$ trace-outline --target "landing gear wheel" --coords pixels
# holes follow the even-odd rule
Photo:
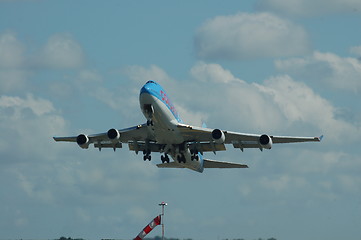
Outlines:
[[[147,160],[151,161],[151,157],[150,153],[152,152],[149,151],[143,151],[144,157],[143,155],[143,160],[146,161]]]
[[[180,156],[178,156],[178,162],[180,163],[184,162],[182,163],[186,163],[186,159],[184,155],[183,154]]]
[[[170,161],[170,160],[167,154],[166,153],[164,157],[165,161],[165,162],[169,163]]]

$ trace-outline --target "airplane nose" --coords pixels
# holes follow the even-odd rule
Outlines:
[[[150,87],[148,86],[146,85],[148,84],[144,85],[141,89],[140,94],[144,93],[148,93],[149,95],[150,91]]]

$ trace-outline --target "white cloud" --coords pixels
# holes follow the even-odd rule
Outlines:
[[[350,53],[355,55],[359,57],[361,57],[361,46],[355,46],[350,48]]]
[[[339,142],[343,139],[357,139],[358,137],[357,131],[359,131],[358,127],[336,117],[337,109],[330,104],[327,100],[316,94],[313,90],[303,83],[295,81],[288,76],[280,76],[276,77],[273,77],[267,80],[261,85],[257,85],[260,91],[268,95],[272,98],[272,104],[277,105],[281,112],[281,114],[285,116],[288,122],[293,123],[306,123],[315,127],[333,141]]]
[[[303,81],[313,81],[315,82],[320,81],[325,86],[330,86],[334,88],[359,93],[361,92],[361,63],[358,59],[349,57],[344,58],[332,53],[322,53],[316,51],[310,56],[299,58],[294,58],[275,61],[275,65],[277,69]]]
[[[262,11],[270,11],[286,15],[293,16],[315,16],[324,14],[339,13],[361,13],[361,2],[358,0],[346,0],[342,1],[336,0],[312,0],[314,1],[306,0],[259,0],[256,4],[256,9]]]
[[[31,75],[30,71],[25,70],[21,69],[17,69],[13,68],[15,69],[0,69],[0,92],[5,93],[21,89],[23,89],[29,76]]]
[[[81,68],[85,63],[85,58],[84,53],[80,44],[76,42],[70,34],[57,34],[50,36],[46,44],[43,46],[29,53],[28,48],[18,39],[14,33],[4,33],[0,35],[0,92],[6,93],[24,89],[30,85],[30,78],[31,76],[40,74],[39,70],[50,69],[61,69],[63,70]]]
[[[24,85],[25,81],[29,74],[29,72],[21,68],[25,60],[24,51],[25,49],[22,43],[17,39],[15,34],[11,33],[4,33],[0,35],[0,91],[5,92],[14,90],[19,89]]]
[[[3,33],[5,34],[0,34],[0,68],[15,68],[19,66],[23,63],[24,59],[24,47],[21,42],[17,40],[15,34],[11,33]]]
[[[274,178],[263,176],[260,180],[260,185],[269,190],[271,190],[276,192],[278,193],[287,190],[288,187],[289,189],[291,179],[292,178],[287,175],[280,175],[282,176],[272,177]]]
[[[216,64],[207,64],[203,63],[194,65],[191,71],[193,78],[199,81],[194,83],[192,89],[188,94],[193,95],[199,92],[206,91],[207,96],[213,97],[203,97],[197,98],[197,103],[201,105],[200,110],[208,109],[207,114],[208,119],[212,121],[222,122],[223,125],[237,129],[241,123],[243,128],[260,131],[274,131],[284,135],[291,130],[293,134],[301,134],[305,131],[300,128],[307,128],[307,134],[326,134],[328,141],[340,142],[342,138],[353,139],[357,139],[357,135],[358,127],[337,117],[338,110],[329,102],[320,96],[304,83],[296,81],[287,75],[272,77],[260,84],[244,82],[234,76],[228,71]],[[211,78],[208,77],[215,71],[219,73]],[[207,82],[207,90],[204,89],[204,82]],[[224,83],[224,79],[233,79]],[[187,101],[195,102],[192,98]],[[297,129],[301,131],[297,133]]]
[[[47,100],[39,98],[35,99],[33,95],[29,94],[28,94],[26,99],[23,99],[19,97],[5,96],[1,96],[0,99],[0,107],[3,108],[10,108],[14,109],[17,113],[16,115],[20,114],[20,110],[21,111],[25,109],[31,109],[34,114],[38,116],[44,115],[44,114],[52,112],[55,110],[52,104],[52,103]]]
[[[205,22],[201,27],[197,29],[195,36],[195,49],[198,56],[203,59],[219,59],[240,60],[260,58],[289,56],[303,54],[310,50],[307,32],[300,26],[270,13],[258,13],[254,14],[244,13],[240,13],[236,15],[226,16],[219,16]]]
[[[181,91],[187,92],[189,96],[197,96],[197,103],[200,104],[200,111],[207,109],[208,119],[213,122],[217,121],[218,123],[223,122],[223,125],[235,127],[239,128],[240,123],[243,128],[260,129],[268,129],[282,126],[281,119],[275,114],[277,111],[274,106],[270,106],[268,97],[261,94],[256,85],[247,83],[234,76],[230,71],[225,69],[220,64],[208,64],[201,62],[192,67],[190,71],[191,75],[196,81],[192,83],[192,89],[185,88]],[[191,97],[189,98],[182,98],[191,104],[195,100]],[[207,97],[198,95],[203,92]],[[206,82],[207,89],[203,88]]]
[[[141,66],[135,65],[131,65],[123,68],[123,72],[132,80],[139,84],[143,84],[147,81],[150,80],[154,80],[160,83],[160,84],[167,83],[171,78],[164,70],[159,67],[155,65],[152,65],[148,68]]]
[[[52,133],[64,131],[65,123],[64,119],[56,112],[51,102],[45,99],[35,97],[29,93],[26,98],[23,98],[15,96],[0,96],[0,119],[1,121],[0,128],[3,137],[0,141],[0,147],[3,153],[12,153],[11,156],[3,156],[4,161],[10,161],[9,157],[13,159],[14,162],[20,161],[22,162],[27,160],[29,153],[34,158],[38,157],[41,159],[45,159],[42,156],[44,148],[48,150],[53,149],[51,142]]]
[[[192,67],[190,72],[192,76],[198,80],[208,82],[220,82],[227,83],[236,81],[243,82],[243,81],[234,77],[232,73],[229,71],[221,67],[220,65],[216,64],[208,64],[204,62],[199,62],[194,66]]]
[[[41,66],[58,69],[67,69],[78,68],[84,65],[85,61],[85,58],[83,50],[79,43],[76,42],[70,34],[55,34],[50,37],[38,56],[35,56],[35,61]]]

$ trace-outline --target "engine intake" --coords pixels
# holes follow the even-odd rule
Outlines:
[[[87,149],[89,146],[89,140],[88,136],[84,135],[85,134],[81,134],[77,136],[76,141],[79,146],[84,149]]]
[[[117,129],[111,128],[113,129],[108,130],[107,135],[110,140],[114,142],[118,141],[121,135]]]
[[[214,129],[212,132],[212,139],[217,143],[221,144],[225,142],[225,136],[223,132],[224,131],[222,131],[218,129]]]
[[[259,140],[259,144],[260,144],[262,148],[271,149],[272,147],[273,141],[272,143],[272,138],[269,136],[265,134],[264,134],[260,136]]]

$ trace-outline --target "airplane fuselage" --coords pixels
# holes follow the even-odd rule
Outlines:
[[[186,167],[196,171],[203,172],[203,158],[201,153],[197,153],[197,160],[192,159],[192,154],[189,149],[177,126],[180,123],[182,123],[178,113],[162,87],[153,81],[149,81],[141,88],[139,99],[142,112],[147,120],[147,124],[151,138],[149,141],[153,140],[159,144],[164,144],[164,158],[162,155],[162,161],[169,154],[174,160]]]

